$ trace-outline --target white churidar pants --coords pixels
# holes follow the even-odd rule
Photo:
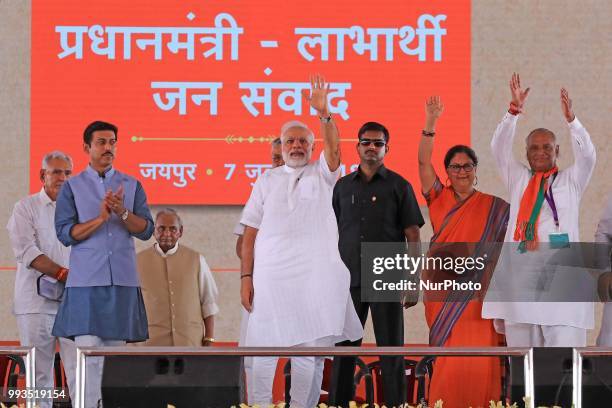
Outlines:
[[[57,338],[52,335],[52,330],[55,319],[55,314],[32,313],[16,315],[20,341],[21,345],[29,347],[34,346],[36,350],[35,362],[36,370],[35,376],[36,388],[55,388],[54,375],[54,366],[56,347],[57,342],[59,341],[61,359],[64,367],[70,395],[74,403],[75,390],[76,348],[74,341],[64,338]],[[40,408],[52,408],[52,400],[45,400],[37,403]]]

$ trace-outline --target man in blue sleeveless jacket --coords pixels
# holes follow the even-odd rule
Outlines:
[[[58,312],[53,330],[54,336],[75,338],[77,347],[119,346],[128,342],[143,341],[148,338],[146,314],[136,267],[134,237],[144,240],[149,239],[153,233],[154,225],[142,186],[137,180],[113,169],[117,138],[117,127],[109,123],[95,121],[84,130],[84,151],[89,154],[90,160],[87,168],[64,184],[58,196],[55,217],[55,227],[58,238],[64,245],[72,247],[69,263],[70,272],[66,285],[66,291]],[[86,408],[96,407],[101,394],[100,389],[103,358],[88,358],[85,403]]]

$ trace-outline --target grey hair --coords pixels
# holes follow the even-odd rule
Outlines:
[[[293,121],[286,122],[281,128],[281,137],[280,135],[281,140],[285,140],[285,135],[287,131],[293,128],[300,128],[305,129],[308,133],[308,140],[311,145],[314,141],[314,135],[312,131],[302,122],[295,120],[291,120]]]
[[[279,137],[278,137],[271,141],[272,146],[278,146],[282,144],[281,138]]]
[[[183,227],[183,223],[181,218],[176,210],[171,208],[165,208],[156,213],[155,222],[156,224],[158,219],[161,215],[172,215],[176,217],[179,224],[180,229],[181,228]]]
[[[526,144],[529,145],[530,137],[535,133],[545,133],[551,136],[555,145],[557,144],[556,141],[556,137],[555,133],[548,129],[544,128],[537,128],[535,129],[534,129],[529,133],[525,139]]]
[[[45,170],[48,170],[49,164],[50,161],[56,159],[60,159],[65,161],[68,162],[71,168],[73,167],[73,162],[71,157],[62,151],[56,150],[45,154],[45,155],[42,160],[41,168]]]

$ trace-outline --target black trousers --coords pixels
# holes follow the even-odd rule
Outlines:
[[[374,332],[377,346],[404,346],[403,306],[398,302],[390,303],[361,303],[361,288],[351,288],[351,296],[358,316],[363,327],[367,319],[369,310],[371,309]],[[404,357],[381,356],[380,361],[382,374],[384,401],[387,406],[398,406],[405,403],[407,393],[404,361]],[[356,357],[335,357],[333,362],[332,383],[329,398],[330,405],[348,407],[348,402],[354,399],[355,390],[354,381]],[[362,339],[354,342],[348,341],[338,343],[337,346],[361,346]]]

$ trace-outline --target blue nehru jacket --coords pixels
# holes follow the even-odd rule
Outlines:
[[[93,335],[106,339],[140,341],[147,339],[147,320],[136,268],[134,237],[144,240],[149,239],[153,233],[154,225],[142,186],[136,179],[110,168],[102,177],[88,165],[86,170],[65,182],[57,198],[55,224],[58,239],[65,245],[72,247],[69,264],[69,273],[64,298],[60,306],[53,330],[53,335],[73,338],[80,335]],[[87,222],[99,216],[101,202],[109,189],[115,193],[122,184],[124,191],[124,206],[134,214],[148,221],[145,230],[136,234],[130,234],[121,218],[113,213],[107,221],[85,240],[77,241],[70,234],[74,225]]]
[[[153,234],[153,222],[142,187],[138,181],[111,168],[102,178],[89,165],[86,170],[66,182],[58,198],[55,222],[58,239],[66,246],[72,246],[69,267],[70,271],[66,287],[81,287],[117,285],[124,286],[139,286],[135,255],[135,246],[132,237],[120,217],[113,213],[108,221],[99,228],[88,238],[82,241],[76,241],[69,233],[75,224],[85,223],[97,217],[100,212],[100,205],[107,190],[117,191],[121,184],[124,189],[124,206],[133,213],[147,220],[147,228],[141,233],[133,235],[139,239],[146,240]]]

